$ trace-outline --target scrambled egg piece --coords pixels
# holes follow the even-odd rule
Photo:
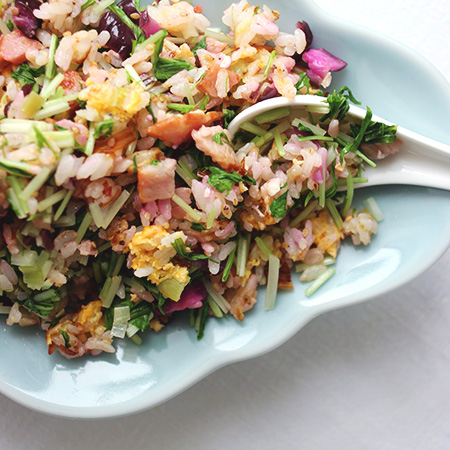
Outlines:
[[[315,237],[314,243],[318,246],[317,247],[330,255],[336,258],[340,244],[340,240],[344,238],[343,232],[338,230],[331,216],[327,210],[322,210],[317,217],[310,219],[312,226],[312,230]]]
[[[140,86],[136,83],[121,87],[117,87],[107,81],[99,83],[93,81],[89,78],[86,83],[87,87],[80,92],[79,99],[86,101],[87,105],[95,109],[98,113],[107,115],[110,114],[122,120],[129,120],[139,111],[148,104],[150,98],[148,93]]]
[[[130,251],[133,256],[132,267],[135,271],[140,270],[148,276],[148,280],[157,285],[164,281],[172,278],[182,284],[187,284],[189,280],[188,269],[173,263],[169,261],[177,254],[171,244],[178,238],[182,238],[183,242],[187,239],[182,231],[169,234],[162,226],[151,225],[146,227],[140,232],[135,234],[129,245]]]

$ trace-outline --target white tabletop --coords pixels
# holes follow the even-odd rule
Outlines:
[[[105,421],[74,421],[49,417],[26,409],[0,395],[0,446],[1,450],[34,449],[273,449],[450,449],[450,254],[448,250],[441,260],[410,284],[373,301],[326,314],[314,320],[282,347],[262,357],[225,367],[165,404],[135,416]],[[316,0],[328,11],[391,36],[415,49],[426,57],[450,80],[450,0],[380,0],[369,2],[358,0]]]

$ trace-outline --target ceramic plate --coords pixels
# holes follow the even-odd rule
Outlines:
[[[178,319],[162,332],[145,336],[141,347],[129,342],[118,343],[116,354],[69,361],[55,354],[49,358],[42,332],[32,328],[6,327],[3,316],[0,320],[0,391],[10,398],[32,409],[59,416],[87,418],[103,418],[135,413],[162,403],[226,364],[256,356],[275,348],[287,340],[312,318],[326,311],[370,299],[408,282],[438,259],[450,243],[450,194],[444,191],[412,187],[390,186],[357,191],[356,204],[372,194],[386,215],[370,247],[358,248],[344,243],[338,259],[335,276],[309,299],[304,296],[304,286],[297,281],[294,292],[282,292],[273,311],[265,312],[260,301],[241,324],[232,318],[208,321],[204,338],[200,342],[185,320]],[[312,0],[265,1],[265,3],[281,12],[280,30],[292,31],[297,20],[307,20],[315,36],[314,46],[325,48],[348,62],[348,68],[334,76],[334,87],[349,85],[357,97],[363,99],[376,114],[430,137],[450,144],[447,119],[450,115],[450,87],[443,77],[425,60],[399,44],[365,29],[333,18],[317,7]],[[206,16],[219,26],[222,11],[231,1],[203,1]]]

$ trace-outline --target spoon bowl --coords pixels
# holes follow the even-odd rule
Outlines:
[[[367,166],[363,175],[369,179],[367,183],[355,184],[355,188],[360,187],[395,184],[422,186],[450,190],[450,146],[439,142],[399,126],[397,130],[397,138],[402,142],[399,153],[377,161],[377,168]],[[285,107],[291,107],[290,119],[295,118],[299,111],[305,112],[305,108],[312,107],[322,107],[326,113],[327,104],[322,97],[311,95],[297,95],[293,100],[279,97],[266,100],[251,106],[239,113],[229,124],[228,130],[232,137],[238,131],[243,123],[250,121],[262,113]],[[359,123],[365,116],[367,110],[351,104],[346,118],[354,118]],[[372,121],[381,122],[390,125],[394,124],[380,117],[373,115]]]

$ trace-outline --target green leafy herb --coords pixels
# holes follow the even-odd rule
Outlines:
[[[136,176],[137,172],[137,164],[136,155],[134,155],[133,158],[133,172]]]
[[[164,81],[183,70],[189,70],[194,67],[188,62],[183,60],[177,59],[170,59],[166,58],[158,57],[156,66],[154,66],[155,77],[160,81]]]
[[[178,255],[182,257],[191,261],[199,260],[204,259],[208,259],[214,262],[218,263],[218,262],[207,256],[203,254],[195,254],[191,252],[188,251],[186,246],[181,238],[177,238],[172,244],[173,249],[174,248]]]
[[[209,317],[209,303],[205,301],[201,308],[195,310],[191,310],[193,324],[197,333],[197,339],[200,340],[204,335],[204,330],[207,318]]]
[[[378,144],[396,142],[397,125],[389,125],[379,122],[375,122],[371,121],[368,126],[362,138],[361,142],[370,144],[375,143],[380,143]],[[354,124],[350,124],[351,129],[350,131],[352,136],[355,137],[359,134],[361,127]]]
[[[22,305],[39,316],[44,317],[48,316],[53,310],[56,302],[60,300],[60,292],[56,288],[52,288],[45,291],[41,291],[25,300]]]
[[[25,162],[17,161],[10,160],[5,158],[0,158],[0,168],[9,174],[21,177],[33,177],[33,172],[34,166]]]
[[[76,100],[78,104],[80,109],[84,109],[86,105],[86,101],[82,100],[80,100],[77,98]]]
[[[6,24],[9,30],[12,31],[14,28],[14,24],[11,19],[8,19],[7,23]]]
[[[44,74],[45,66],[38,68],[32,68],[28,64],[24,63],[19,65],[17,69],[11,72],[11,77],[20,82],[22,86],[28,84],[35,83],[36,78]]]
[[[310,85],[310,80],[306,74],[307,73],[302,73],[301,75],[300,73],[299,79],[295,86],[296,90],[297,90],[297,94],[300,94],[300,90],[304,87],[306,88],[306,94],[309,94],[311,86]]]
[[[283,218],[286,216],[287,212],[287,190],[286,192],[282,194],[276,199],[271,203],[270,208],[271,213],[273,217],[278,218]]]
[[[331,120],[336,119],[340,121],[344,119],[346,115],[349,110],[349,100],[355,104],[361,104],[353,95],[351,90],[346,86],[345,86],[337,91],[333,91],[333,94],[328,95],[326,100],[329,106],[330,110],[328,113],[320,117],[319,121]]]
[[[212,186],[216,188],[220,192],[227,191],[227,195],[228,195],[234,183],[244,182],[248,184],[255,185],[256,181],[252,178],[246,175],[241,177],[237,172],[233,172],[229,173],[215,166],[211,166],[204,169],[210,172],[207,182]]]
[[[224,127],[227,128],[229,124],[234,118],[236,116],[236,112],[225,108],[225,109],[222,110],[224,121]]]
[[[213,141],[219,144],[223,145],[224,143],[229,145],[232,146],[232,145],[226,133],[224,132],[220,132],[222,133],[215,133],[213,136]]]
[[[141,316],[129,321],[130,324],[136,327],[141,331],[146,331],[150,329],[150,316],[149,314],[145,314]]]
[[[361,143],[367,129],[371,121],[372,113],[371,109],[368,106],[367,109],[366,114],[363,120],[359,129],[358,133],[355,138],[352,142],[346,144],[341,152],[340,157],[340,161],[342,165],[343,159],[346,154],[351,151],[358,154],[358,149]]]
[[[168,103],[167,106],[170,109],[183,113],[183,114],[191,111],[197,107],[194,105],[186,105],[174,103]]]
[[[190,228],[196,231],[200,232],[207,229],[202,225],[203,224],[193,222],[195,223],[192,223]]]
[[[109,137],[111,136],[114,125],[114,120],[112,119],[108,119],[98,124],[95,130],[94,134],[94,138],[97,139],[103,137]]]
[[[70,344],[70,340],[69,336],[67,332],[63,330],[59,330],[59,332],[63,338],[64,340],[65,347],[68,349],[71,347]]]
[[[206,41],[206,37],[203,37],[195,46],[192,50],[192,52],[195,56],[197,52],[197,50],[202,49],[206,49],[207,47]]]
[[[168,33],[166,29],[156,32],[160,34],[160,37],[154,43],[154,48],[152,58],[152,63],[154,67],[156,67],[158,63],[160,58],[160,54],[162,50],[165,37],[167,37]]]
[[[113,4],[109,6],[109,9],[119,17],[133,32],[135,36],[136,43],[142,42],[146,39],[144,34],[141,28],[132,21],[126,14],[120,6]]]
[[[67,131],[67,128],[63,127],[59,125],[57,125],[56,123],[53,125],[56,130],[61,131]]]

